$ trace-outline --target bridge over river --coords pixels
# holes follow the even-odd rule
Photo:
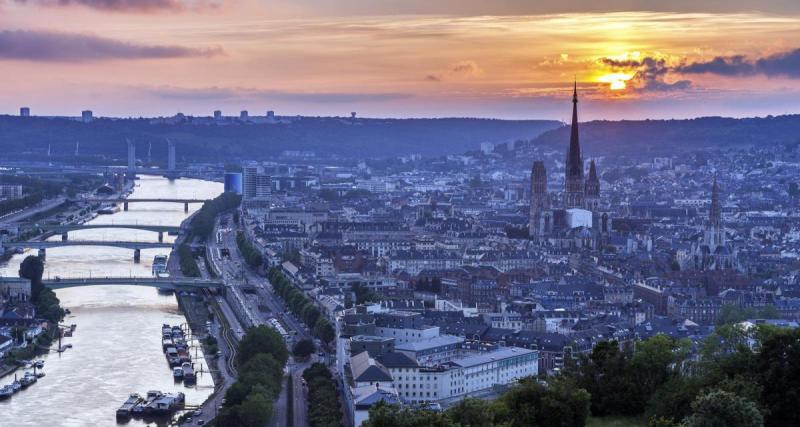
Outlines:
[[[190,291],[204,289],[213,289],[218,290],[224,288],[224,281],[217,279],[183,278],[161,277],[116,277],[110,276],[108,277],[81,277],[46,279],[42,280],[43,285],[52,289],[59,289],[76,287],[110,285],[125,286],[129,285],[153,287],[161,289]],[[12,287],[17,288],[30,286],[30,280],[16,277],[0,277],[0,287]]]
[[[128,211],[130,203],[180,203],[184,204],[184,211],[188,213],[188,205],[194,203],[203,203],[209,200],[208,199],[186,198],[138,198],[134,199],[126,198],[79,198],[69,200],[74,202],[97,203],[123,203],[123,210]]]
[[[62,241],[68,241],[68,232],[73,231],[96,229],[128,229],[149,231],[158,233],[158,241],[163,243],[163,237],[164,233],[170,233],[177,234],[182,229],[177,226],[149,225],[143,224],[111,224],[31,224],[23,226],[20,228],[35,229],[39,229],[52,232],[61,233],[62,237]]]
[[[156,242],[113,241],[109,241],[69,240],[63,240],[59,241],[38,241],[16,242],[2,242],[0,248],[23,248],[39,249],[39,256],[43,258],[46,256],[46,248],[73,246],[94,246],[117,247],[130,249],[134,249],[134,260],[139,262],[142,249],[165,248],[172,248],[172,243]]]
[[[44,286],[53,289],[57,289],[86,286],[111,285],[130,285],[156,287],[161,289],[182,290],[219,289],[223,288],[223,280],[184,278],[155,277],[102,277],[80,278],[61,278],[42,280]]]

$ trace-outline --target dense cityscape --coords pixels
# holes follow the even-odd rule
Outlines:
[[[48,80],[40,87],[0,85],[0,426],[435,427],[779,427],[800,425],[800,161],[800,121],[796,93],[800,50],[787,50],[800,8],[769,2],[752,12],[747,1],[712,6],[662,5],[643,0],[630,10],[614,2],[534,7],[516,0],[495,8],[463,0],[463,13],[436,9],[448,1],[390,6],[343,1],[336,12],[314,0],[264,11],[260,5],[173,1],[0,2],[0,8],[24,27],[40,17],[109,18],[101,27],[153,37],[135,41],[66,30],[0,28],[0,65],[38,75],[30,63],[48,62],[70,82],[57,95]],[[450,50],[472,54],[409,80],[394,59],[450,56]],[[569,33],[563,52],[540,45],[536,63],[513,70],[525,44]],[[741,38],[746,30],[765,50],[732,50],[721,24]],[[176,45],[143,19],[157,22],[174,12]],[[613,42],[636,40],[643,49],[598,40],[574,24],[585,23]],[[254,67],[283,89],[249,87]],[[284,41],[265,46],[243,43],[241,32]],[[197,18],[219,13],[219,29]],[[224,46],[206,44],[208,34],[220,35]],[[216,84],[220,61],[231,67]],[[749,79],[749,92],[730,81]],[[427,52],[419,41],[436,44],[436,53]],[[116,68],[121,62],[138,64],[130,70]],[[184,112],[164,114],[178,102]]]
[[[391,425],[410,411],[439,416],[412,425],[440,424],[453,407],[486,414],[481,402],[509,398],[522,387],[535,394],[566,386],[569,399],[587,396],[557,422],[541,418],[541,425],[583,425],[588,415],[649,416],[650,425],[671,425],[692,416],[692,386],[682,402],[663,403],[662,388],[694,369],[734,352],[755,352],[763,335],[785,328],[797,330],[800,311],[798,291],[798,144],[775,147],[690,152],[670,157],[591,156],[592,146],[581,141],[578,117],[579,91],[572,92],[572,121],[565,151],[539,149],[523,143],[481,144],[479,150],[430,159],[412,155],[395,159],[328,162],[288,152],[275,161],[245,161],[239,165],[176,165],[176,146],[170,142],[164,169],[145,169],[133,143],[128,141],[127,164],[91,174],[91,166],[66,173],[58,165],[16,165],[2,187],[8,208],[3,246],[8,256],[21,257],[25,248],[38,248],[38,255],[26,256],[17,277],[3,277],[3,349],[8,373],[35,357],[54,340],[81,330],[54,327],[67,317],[50,289],[131,282],[131,277],[42,277],[48,254],[65,245],[103,245],[134,251],[133,262],[150,263],[141,253],[156,247],[172,248],[167,261],[153,258],[151,277],[136,278],[134,283],[176,293],[205,358],[186,358],[190,365],[205,363],[214,375],[214,393],[178,419],[185,424],[216,413],[215,425],[351,425]],[[214,199],[137,197],[139,175],[158,174],[174,180],[187,175],[224,182],[223,193]],[[170,203],[178,213],[202,202],[202,207],[174,226],[97,222],[98,218]],[[649,363],[643,389],[615,404],[595,399],[614,399],[614,384],[594,383],[585,369],[622,369],[609,375],[638,377],[646,372],[625,373],[625,363]],[[156,242],[70,238],[71,233],[114,226],[158,234]],[[756,406],[764,394],[742,395],[739,373],[715,385]],[[182,347],[169,331],[163,343],[166,352]],[[768,417],[793,417],[776,406]],[[647,362],[637,361],[640,350],[653,352]],[[165,234],[177,235],[174,242],[164,243]],[[47,189],[67,179],[64,189]],[[611,368],[603,358],[623,364]]]

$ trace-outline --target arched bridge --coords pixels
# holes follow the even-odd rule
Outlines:
[[[154,242],[115,241],[68,240],[66,241],[40,241],[18,242],[3,242],[1,246],[9,248],[22,248],[43,249],[66,246],[94,246],[117,247],[137,250],[159,248],[172,248],[172,243]]]
[[[42,280],[43,285],[51,289],[60,289],[84,286],[115,285],[121,286],[126,285],[144,286],[181,291],[182,290],[219,289],[223,288],[224,284],[221,280],[215,280],[184,278],[146,277],[94,277],[90,278],[59,278]]]
[[[180,227],[176,226],[149,225],[139,224],[115,224],[78,224],[58,225],[40,224],[27,226],[30,228],[38,228],[47,231],[52,231],[58,233],[63,233],[71,231],[94,229],[105,229],[109,228],[124,229],[131,229],[156,232],[161,233],[176,233],[180,231]]]
[[[94,246],[117,247],[130,249],[134,249],[134,261],[137,262],[141,259],[141,249],[166,248],[171,248],[173,243],[155,242],[112,241],[101,241],[77,240],[73,241],[65,240],[59,241],[39,241],[17,242],[1,242],[0,248],[4,247],[11,248],[24,248],[38,249],[40,258],[44,259],[46,255],[46,248],[70,246]]]
[[[194,203],[203,203],[209,200],[206,199],[186,198],[141,198],[133,199],[121,198],[117,199],[103,198],[84,198],[80,199],[75,199],[70,201],[78,202],[101,203],[122,203],[124,211],[127,211],[130,203],[180,203],[184,204],[184,211],[188,211],[188,205]]]
[[[158,241],[163,243],[163,237],[164,233],[178,233],[181,227],[175,226],[147,225],[133,224],[73,224],[61,225],[37,224],[25,226],[26,228],[37,229],[59,233],[62,235],[62,241],[68,241],[68,232],[72,231],[94,229],[131,229],[155,232],[158,233]]]

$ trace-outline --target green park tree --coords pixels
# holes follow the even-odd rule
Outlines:
[[[43,288],[42,280],[44,269],[44,265],[41,259],[37,256],[29,255],[23,261],[20,265],[19,272],[19,277],[31,280],[31,296],[34,301],[38,300],[38,298]]]
[[[699,396],[692,404],[693,414],[684,420],[684,427],[759,427],[764,425],[764,420],[755,403],[746,399],[725,391],[717,390]]]
[[[296,357],[301,358],[306,358],[314,352],[315,348],[313,341],[309,339],[300,339],[294,346],[292,350],[292,354]]]
[[[243,365],[251,358],[260,353],[265,353],[269,355],[283,367],[288,359],[288,351],[280,334],[272,328],[262,325],[249,329],[240,342],[237,354],[237,361],[239,365]]]
[[[272,415],[272,403],[271,399],[260,393],[251,393],[244,401],[238,409],[238,416],[242,427],[263,427],[268,423]]]

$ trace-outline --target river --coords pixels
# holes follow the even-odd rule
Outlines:
[[[46,376],[27,389],[0,403],[0,426],[116,426],[115,411],[129,394],[135,392],[143,394],[150,390],[186,393],[186,405],[199,405],[212,393],[214,385],[210,374],[198,374],[197,385],[190,387],[174,382],[161,347],[161,324],[179,325],[186,321],[179,311],[175,295],[160,295],[156,289],[148,287],[108,285],[70,288],[56,291],[62,306],[71,311],[63,323],[78,325],[74,337],[64,338],[64,343],[71,343],[74,347],[61,354],[54,352],[44,355]],[[140,264],[133,263],[133,250],[108,247],[75,247],[47,249],[44,277],[150,276],[153,257],[158,254],[170,254],[168,249],[142,249]],[[141,176],[130,198],[212,198],[222,192],[222,184],[199,180],[185,179],[171,181],[161,177]],[[185,213],[183,204],[159,203],[131,203],[129,210],[96,217],[90,223],[177,225],[200,205],[190,205],[190,213]],[[157,233],[127,229],[96,229],[69,232],[69,240],[120,240],[157,241]],[[37,253],[30,249],[25,254],[15,255],[7,264],[0,267],[0,275],[16,277],[21,261],[28,255]],[[11,383],[12,377],[0,378],[0,385]],[[141,421],[133,419],[127,425],[146,425]],[[197,363],[205,364],[200,351]],[[163,241],[173,241],[174,237],[165,235]]]

